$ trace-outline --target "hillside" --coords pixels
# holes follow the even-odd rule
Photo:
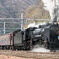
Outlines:
[[[30,6],[35,4],[35,0],[0,0],[0,18],[20,18],[20,14],[23,13],[25,13],[25,10]]]
[[[50,18],[49,12],[45,10],[43,6],[44,6],[42,0],[0,0],[0,18],[20,18],[20,14],[23,13],[24,13],[26,19],[27,18],[34,18],[32,17],[37,18],[43,19],[42,18],[46,19],[47,17],[47,19]]]
[[[42,0],[36,0],[36,4],[32,6],[30,6],[27,8],[25,17],[28,18],[34,19],[32,18],[37,19],[50,19],[50,17],[49,12],[44,9],[44,2],[43,4]]]

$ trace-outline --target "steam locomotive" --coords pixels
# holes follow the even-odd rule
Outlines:
[[[44,47],[50,49],[54,49],[59,47],[59,24],[57,22],[53,22],[53,24],[49,24],[48,22],[48,24],[39,26],[39,28],[35,29],[31,32],[31,30],[28,32],[33,34],[29,34],[32,36],[30,36],[32,40],[32,45],[35,44],[39,43],[40,45],[44,45]]]
[[[36,44],[41,45],[45,46],[44,47],[49,49],[54,48],[58,48],[59,46],[59,24],[57,22],[53,22],[53,24],[48,23],[48,24],[43,25],[39,25],[38,29],[37,27],[31,27],[26,29],[22,31],[23,30],[18,30],[11,33],[0,36],[0,48],[3,49],[8,49],[17,50],[15,49],[20,50],[29,50],[33,48]]]

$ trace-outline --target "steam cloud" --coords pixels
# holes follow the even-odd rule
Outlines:
[[[56,19],[57,21],[56,17],[57,19],[57,10],[58,10],[55,5],[55,0],[42,0],[44,4],[45,7],[43,8],[49,11],[51,18],[52,21]],[[59,0],[56,0],[56,4],[58,5],[58,2]]]
[[[31,23],[28,25],[28,29],[30,27],[38,27],[40,25],[45,25],[47,23],[43,22],[41,23],[35,24],[35,22]]]
[[[39,48],[34,48],[33,47],[32,52],[49,52],[51,51],[42,47],[37,47]]]

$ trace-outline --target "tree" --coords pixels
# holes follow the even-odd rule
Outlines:
[[[49,12],[44,9],[42,0],[36,0],[36,2],[37,4],[33,6],[31,6],[27,8],[25,17],[27,18],[31,18],[34,19],[32,18],[39,19],[50,19],[50,17]]]

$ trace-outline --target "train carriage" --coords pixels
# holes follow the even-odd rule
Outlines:
[[[3,35],[0,36],[0,48],[5,49],[16,49],[20,47],[21,46],[23,46],[23,41],[21,33],[21,30],[16,30],[18,31],[14,31],[14,32]]]

